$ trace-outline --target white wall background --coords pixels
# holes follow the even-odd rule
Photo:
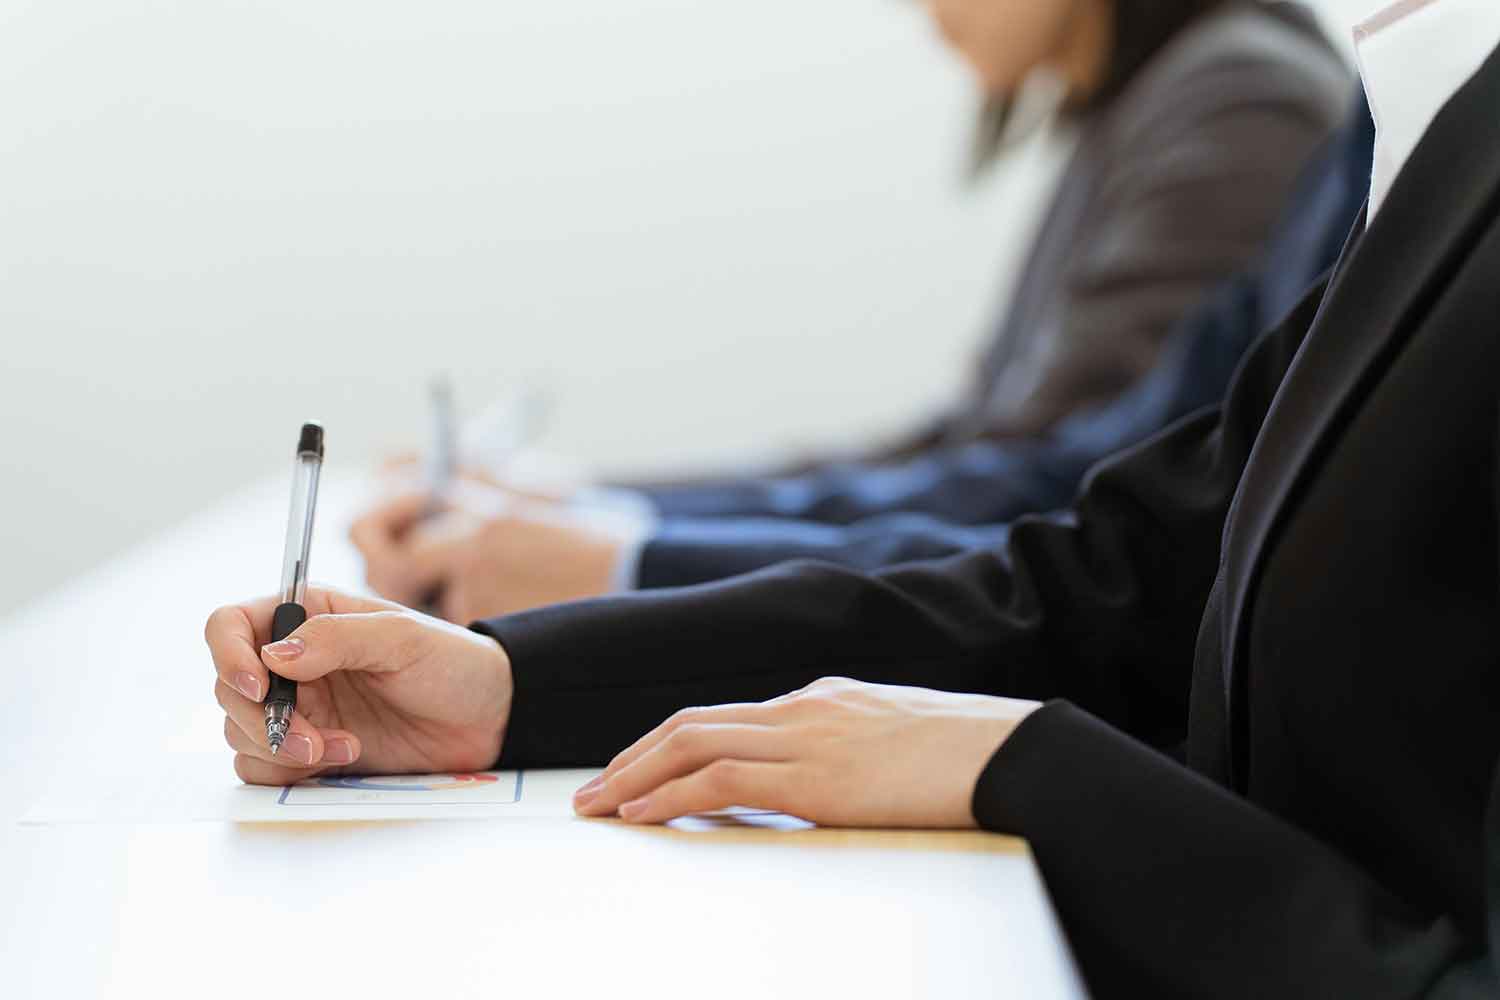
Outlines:
[[[543,444],[608,467],[674,463],[869,433],[897,425],[953,390],[1045,198],[1059,150],[1039,144],[976,191],[959,183],[972,101],[967,80],[912,5],[870,0],[558,0],[525,4],[475,0],[0,0],[0,612],[285,464],[296,422],[316,414],[329,425],[331,461],[352,465],[422,440],[427,374],[447,368],[466,410],[517,384],[545,385],[558,408]],[[1322,4],[1337,34],[1376,0],[1333,0]]]

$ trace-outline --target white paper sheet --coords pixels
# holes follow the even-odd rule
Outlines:
[[[228,753],[169,753],[154,767],[133,775],[113,775],[100,771],[59,778],[21,818],[22,824],[223,822],[308,822],[475,818],[538,818],[571,819],[571,793],[599,772],[592,770],[492,771],[469,774],[404,775],[314,779],[288,788],[246,786],[233,775]]]

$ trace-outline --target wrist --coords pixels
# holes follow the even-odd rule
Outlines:
[[[984,711],[975,718],[969,746],[972,751],[963,772],[965,777],[962,813],[967,827],[976,828],[982,825],[974,810],[975,793],[983,775],[1021,724],[1042,706],[1042,702],[981,695],[985,703]]]
[[[489,646],[491,654],[488,667],[490,672],[494,690],[501,693],[498,715],[499,726],[503,729],[508,720],[510,707],[514,697],[514,677],[509,654],[499,640],[488,636],[480,636]]]
[[[484,650],[479,667],[481,682],[473,686],[472,693],[476,695],[483,693],[483,700],[476,703],[482,706],[475,717],[475,725],[489,733],[492,744],[489,760],[492,764],[499,759],[508,732],[515,694],[513,672],[509,655],[498,640],[488,635],[470,631],[472,637]]]

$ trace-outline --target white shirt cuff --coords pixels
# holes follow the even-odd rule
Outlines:
[[[587,518],[600,520],[620,543],[619,555],[611,573],[610,593],[621,593],[637,589],[639,565],[646,545],[660,519],[654,504],[644,495],[625,489],[602,487],[591,487],[576,494],[571,503]]]

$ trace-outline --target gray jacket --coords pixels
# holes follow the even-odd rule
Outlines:
[[[937,425],[891,453],[991,437],[1033,436],[1074,412],[1108,402],[1151,370],[1174,323],[1221,281],[1253,262],[1304,162],[1341,119],[1352,85],[1346,67],[1310,18],[1261,3],[1233,3],[1184,27],[1108,104],[1081,117],[1079,139],[1001,321],[984,346],[969,392]]]

